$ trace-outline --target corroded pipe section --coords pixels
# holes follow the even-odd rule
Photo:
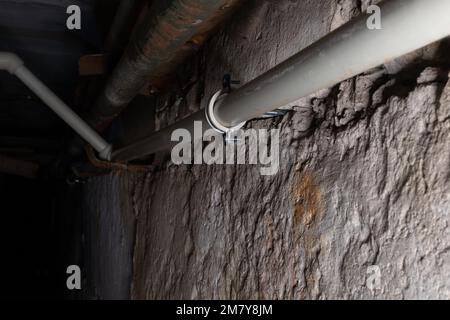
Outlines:
[[[186,55],[186,47],[199,45],[206,38],[205,34],[209,31],[242,0],[171,0],[169,1],[155,2],[155,6],[150,10],[146,17],[136,29],[128,47],[117,67],[113,72],[103,91],[97,101],[88,120],[100,129],[125,108],[153,77],[158,77],[174,63],[181,61],[180,56]]]

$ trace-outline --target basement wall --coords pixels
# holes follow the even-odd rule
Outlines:
[[[91,179],[81,188],[86,232],[84,256],[86,296],[90,298],[177,299],[401,299],[450,298],[450,113],[449,50],[448,41],[443,41],[287,106],[294,111],[282,118],[250,122],[246,128],[281,128],[280,169],[276,176],[261,176],[258,166],[239,165],[213,166],[175,166],[159,154],[161,168],[148,174],[122,172]],[[254,0],[248,2],[206,46],[181,69],[179,88],[159,97],[156,127],[161,128],[205,106],[210,96],[220,88],[225,72],[246,83],[322,37],[367,8],[368,1],[344,0],[286,0],[268,1]]]

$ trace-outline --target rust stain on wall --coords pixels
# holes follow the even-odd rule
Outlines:
[[[313,223],[322,210],[322,196],[320,187],[316,181],[313,174],[308,172],[303,173],[298,173],[294,180],[293,190],[294,212],[294,221],[295,225],[303,224],[304,225],[309,225]]]

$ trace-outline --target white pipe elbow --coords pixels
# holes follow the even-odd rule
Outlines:
[[[7,52],[0,52],[0,70],[5,70],[11,73],[11,74],[15,74],[17,69],[24,65],[24,62],[15,54]]]

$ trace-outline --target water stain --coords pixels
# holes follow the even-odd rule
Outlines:
[[[308,172],[298,173],[295,178],[292,193],[294,204],[294,222],[296,226],[302,224],[307,226],[312,224],[320,213],[322,209],[322,196],[319,184],[316,181],[313,174]]]

